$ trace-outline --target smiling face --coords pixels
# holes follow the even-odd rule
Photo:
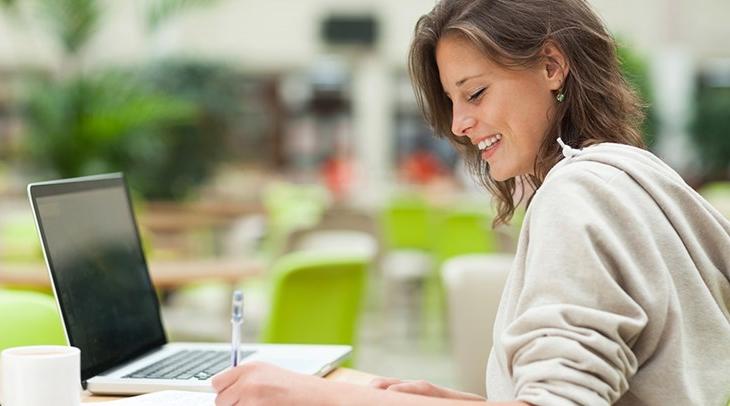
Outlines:
[[[492,61],[470,42],[460,36],[451,34],[440,38],[436,48],[436,60],[443,89],[452,103],[452,131],[455,135],[468,137],[472,144],[482,150],[481,157],[489,163],[489,173],[494,180],[501,181],[532,173],[538,150],[550,123],[553,108],[556,102],[553,92],[560,88],[563,77],[561,69],[555,69],[559,65],[552,62],[540,63],[533,67],[516,70],[503,68]],[[546,55],[557,51],[546,47]]]

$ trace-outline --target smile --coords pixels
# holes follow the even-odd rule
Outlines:
[[[479,142],[477,145],[480,151],[482,151],[481,155],[482,159],[486,160],[493,155],[494,151],[496,150],[500,143],[502,136],[500,133],[495,135],[487,138]]]

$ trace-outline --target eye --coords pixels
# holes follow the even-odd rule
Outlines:
[[[474,102],[478,100],[482,95],[486,89],[487,88],[483,88],[475,92],[468,97],[468,102]]]

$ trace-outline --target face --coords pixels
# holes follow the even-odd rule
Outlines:
[[[503,68],[493,62],[467,40],[455,35],[447,35],[440,40],[436,49],[436,60],[443,89],[452,102],[452,130],[455,135],[467,137],[473,145],[481,150],[480,157],[488,162],[490,175],[495,180],[502,181],[518,176],[532,173],[538,150],[549,124],[553,108],[556,102],[552,92],[561,86],[556,74],[544,64],[539,64],[533,68],[516,70]]]

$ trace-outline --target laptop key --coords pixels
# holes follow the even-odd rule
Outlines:
[[[198,350],[194,351],[180,351],[151,365],[136,371],[126,376],[127,378],[148,379],[188,379],[195,377],[202,380],[207,379],[219,371],[225,368],[229,363],[228,358],[231,354],[226,351],[211,351]]]

